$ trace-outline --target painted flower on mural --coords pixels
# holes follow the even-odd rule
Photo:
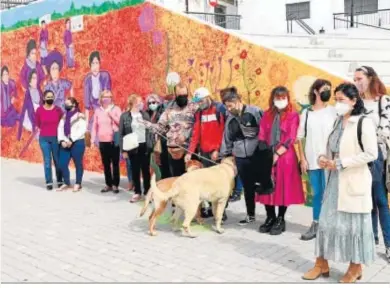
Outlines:
[[[172,72],[168,73],[168,74],[166,78],[166,84],[169,86],[174,86],[178,84],[179,82],[180,84],[180,75],[176,72]]]
[[[150,6],[148,5],[143,8],[141,13],[138,19],[138,23],[141,31],[144,32],[150,32],[155,26],[155,14],[154,9]]]
[[[262,71],[261,68],[257,68],[255,72],[257,75],[261,75]]]
[[[272,65],[268,72],[268,78],[272,86],[278,86],[282,85],[282,86],[286,85],[288,78],[288,69],[287,65],[288,64],[283,61],[275,61]]]
[[[240,58],[242,59],[246,59],[248,55],[248,52],[246,50],[242,50],[242,52],[240,54]]]
[[[239,64],[235,64],[234,67],[235,70],[237,70],[241,67],[240,66]]]
[[[188,65],[191,66],[193,65],[194,61],[194,60],[195,59],[191,58],[186,61],[188,61]]]
[[[256,90],[255,95],[259,97],[261,94],[259,90]]]

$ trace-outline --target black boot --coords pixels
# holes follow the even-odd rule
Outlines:
[[[259,227],[259,232],[262,233],[269,233],[271,230],[276,220],[276,218],[274,217],[267,217],[265,222]]]
[[[283,233],[286,229],[285,221],[282,217],[278,217],[275,222],[270,231],[270,235],[279,235]]]
[[[205,218],[203,219],[209,218],[209,212],[207,208],[201,208],[201,218]]]
[[[224,211],[222,219],[222,222],[225,222],[228,218],[226,212]]]
[[[300,239],[304,241],[308,241],[314,239],[316,236],[318,229],[318,222],[313,221],[310,228],[309,229],[305,234],[302,234]]]

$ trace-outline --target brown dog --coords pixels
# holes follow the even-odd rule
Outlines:
[[[235,162],[233,157],[223,158],[221,163],[212,167],[197,170],[190,173],[186,173],[174,181],[169,191],[161,191],[156,184],[155,179],[155,175],[152,176],[151,183],[151,188],[153,191],[153,197],[157,198],[161,201],[168,201],[170,198],[176,205],[175,213],[173,217],[174,221],[174,227],[177,227],[179,218],[182,212],[184,212],[184,221],[182,225],[183,231],[183,236],[197,237],[190,232],[190,223],[198,211],[200,203],[205,200],[211,202],[215,221],[214,229],[219,233],[223,233],[224,229],[221,226],[223,212],[229,197],[234,187],[234,180],[237,173]]]
[[[152,199],[155,205],[155,206],[151,213],[149,217],[149,232],[151,236],[155,236],[158,234],[155,230],[156,223],[157,219],[164,211],[168,203],[168,200],[164,200],[160,198],[155,196],[152,189],[149,189],[148,193],[145,199],[144,205],[141,210],[140,217],[142,217],[145,213]],[[165,179],[159,180],[156,184],[159,190],[163,192],[166,192],[170,190],[173,184],[179,177],[171,177]],[[195,160],[191,160],[186,163],[186,168],[187,172],[190,172],[199,169],[203,168],[201,162]],[[196,215],[196,220],[199,224],[203,224],[203,220],[200,215],[200,205]]]

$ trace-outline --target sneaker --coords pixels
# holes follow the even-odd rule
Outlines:
[[[265,222],[261,225],[260,224],[259,231],[261,233],[269,233],[271,230],[276,220],[276,218],[274,217],[267,217]]]
[[[204,219],[211,217],[209,215],[209,210],[207,208],[203,208],[202,206],[201,211],[201,218],[205,218]]]
[[[139,202],[141,199],[141,195],[139,194],[135,194],[131,197],[130,202],[132,203]]]
[[[59,188],[65,183],[62,182],[57,182],[57,188]]]
[[[390,247],[387,247],[386,250],[386,257],[389,263],[390,263]]]
[[[46,189],[49,191],[53,190],[53,185],[46,185]]]
[[[226,222],[228,218],[226,212],[224,211],[222,219],[222,223]]]
[[[119,188],[115,186],[113,186],[113,193],[118,194],[119,192]]]
[[[282,217],[278,217],[275,222],[270,232],[270,235],[279,235],[285,232],[286,228],[285,221]]]
[[[316,236],[318,228],[318,222],[315,222],[313,221],[310,228],[309,229],[305,234],[302,234],[300,239],[304,241],[308,241],[313,239],[317,237]]]
[[[241,200],[241,194],[235,194],[234,196],[234,194],[229,198],[229,202],[236,202]]]
[[[239,221],[239,225],[242,225],[243,226],[248,224],[251,223],[255,222],[255,217],[253,216],[245,216],[247,217],[243,220]]]

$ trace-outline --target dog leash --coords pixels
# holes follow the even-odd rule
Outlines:
[[[184,150],[188,153],[192,155],[194,155],[201,159],[208,161],[210,163],[215,164],[213,165],[217,165],[220,164],[212,160],[200,155],[201,154],[195,153],[194,153],[190,151],[186,148],[180,145],[177,145],[178,147]],[[168,141],[168,138],[157,131],[154,131],[152,132],[158,135]]]

